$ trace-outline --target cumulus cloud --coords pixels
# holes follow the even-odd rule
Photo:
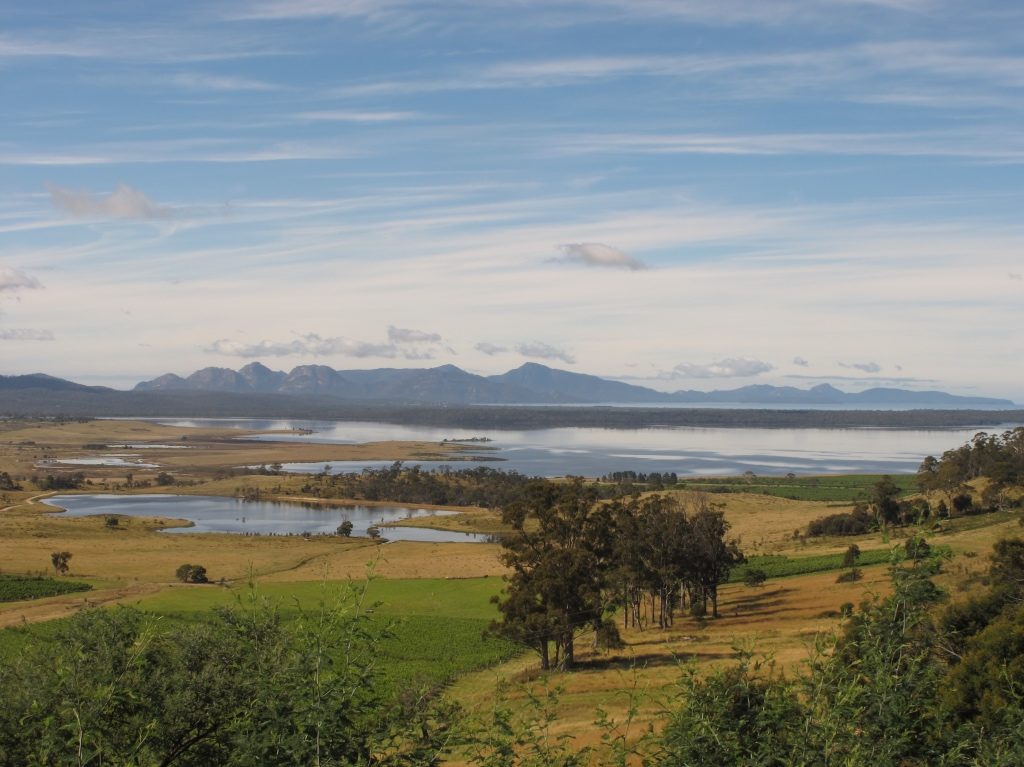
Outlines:
[[[111,194],[104,196],[85,190],[74,190],[54,185],[48,186],[53,205],[67,215],[82,218],[155,219],[169,218],[173,212],[170,208],[154,203],[142,192],[122,183]]]
[[[19,270],[9,267],[0,267],[0,293],[8,292],[13,293],[23,289],[37,289],[43,287],[37,279]]]
[[[868,373],[878,373],[882,368],[877,362],[858,362],[848,363],[840,362],[839,365],[845,368],[856,369]]]
[[[576,360],[574,356],[566,350],[541,342],[533,342],[520,344],[515,347],[515,351],[525,357],[550,360],[556,360],[564,362],[568,364],[575,364]]]
[[[277,341],[263,340],[252,343],[219,338],[203,350],[211,353],[246,358],[297,356],[343,356],[355,358],[376,358],[418,360],[434,359],[436,348],[443,342],[439,334],[389,326],[387,342],[368,342],[340,336],[326,337],[316,333],[303,334],[290,341]]]
[[[708,364],[679,363],[673,370],[673,377],[690,378],[715,378],[738,377],[751,377],[773,370],[774,366],[768,363],[758,360],[743,358],[729,358]]]
[[[1020,281],[1024,280],[1024,275],[1017,273],[1009,273],[1008,277],[1012,280]]]
[[[506,347],[497,345],[487,342],[481,342],[476,344],[474,349],[486,355],[491,356],[498,354],[506,353],[510,350]]]
[[[797,356],[793,358],[792,363],[799,366],[804,367],[808,367],[810,362],[801,356]]]
[[[55,339],[52,331],[43,329],[19,328],[9,328],[7,329],[0,329],[0,340],[7,341],[51,341]]]
[[[617,248],[601,243],[569,243],[558,246],[564,256],[556,261],[568,263],[578,263],[591,267],[601,267],[626,269],[635,271],[647,268],[646,264]]]
[[[406,329],[388,326],[388,340],[393,344],[413,344],[417,343],[440,344],[442,340],[441,336],[436,333],[431,333],[413,329]]]

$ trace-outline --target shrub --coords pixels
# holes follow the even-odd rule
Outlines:
[[[754,587],[763,585],[767,579],[767,574],[763,569],[747,569],[744,579],[745,585]]]
[[[178,567],[176,571],[176,576],[178,580],[184,583],[209,583],[206,568],[200,565],[194,565],[186,563]]]

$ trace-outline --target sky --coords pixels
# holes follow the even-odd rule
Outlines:
[[[500,373],[529,361],[670,390],[831,383],[851,392],[882,385],[1024,399],[1024,5],[1003,0],[253,0],[149,2],[6,1],[0,14],[0,375],[38,372],[121,388],[164,373],[260,361],[277,370],[312,363],[342,368],[457,366],[478,374]]]

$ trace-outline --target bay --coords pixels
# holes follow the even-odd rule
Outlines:
[[[386,423],[255,419],[173,419],[160,422],[179,426],[224,427],[271,432],[246,439],[340,445],[393,440],[398,441],[489,440],[462,443],[466,449],[460,460],[408,462],[429,469],[447,466],[456,469],[483,465],[530,475],[549,477],[572,475],[599,477],[614,471],[673,472],[680,476],[717,476],[742,474],[747,471],[766,476],[866,473],[914,473],[926,455],[936,455],[965,443],[980,430],[973,428],[919,429],[860,428],[856,429],[797,429],[660,427],[637,429],[584,428],[580,427],[531,430],[491,430],[469,433],[449,428],[409,426]],[[347,472],[390,465],[391,461],[329,461],[330,473]],[[284,466],[290,472],[316,472],[324,470],[325,463],[297,463]]]

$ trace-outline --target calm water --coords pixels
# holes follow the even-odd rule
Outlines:
[[[48,504],[65,510],[64,515],[74,517],[108,514],[183,519],[193,522],[194,526],[186,528],[167,528],[166,533],[179,534],[213,532],[268,534],[334,533],[343,520],[353,522],[353,535],[365,537],[368,526],[420,517],[455,513],[449,512],[391,506],[381,507],[354,506],[336,507],[260,501],[248,501],[212,496],[183,496],[164,494],[134,495],[59,495],[44,500]],[[483,542],[488,536],[412,527],[390,527],[381,529],[382,536],[390,540],[438,542]]]
[[[94,466],[140,468],[157,468],[160,464],[144,462],[139,455],[108,454],[95,457],[81,458],[70,458],[58,460],[45,460],[37,463],[38,467],[43,468],[50,466]]]
[[[466,444],[471,461],[414,462],[428,469],[444,465],[456,468],[483,465],[518,471],[531,476],[600,475],[615,471],[674,472],[681,476],[731,475],[751,471],[759,475],[866,473],[914,473],[925,455],[938,455],[969,440],[979,429],[746,429],[671,427],[639,429],[565,428],[526,431],[486,430],[478,433],[465,430],[365,422],[238,419],[181,419],[160,421],[180,426],[208,427],[213,426],[265,431],[312,430],[310,434],[264,434],[254,439],[323,444],[348,444],[389,440],[438,441],[486,436],[491,442]],[[390,461],[330,461],[331,471],[337,473],[390,465]],[[287,465],[289,471],[321,471],[324,463]]]

